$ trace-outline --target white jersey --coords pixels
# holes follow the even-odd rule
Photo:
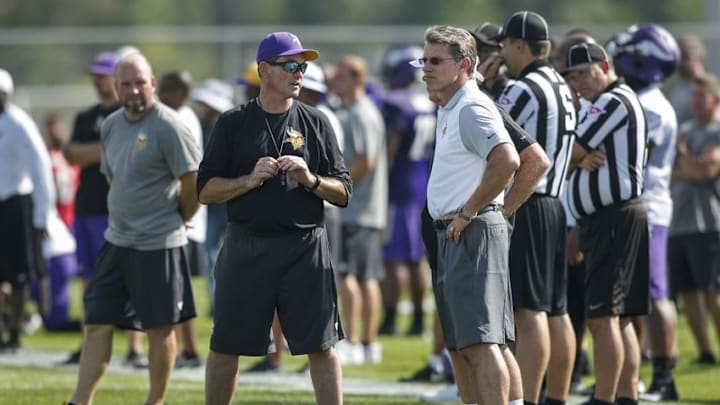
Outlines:
[[[677,121],[674,109],[658,87],[654,86],[637,93],[647,120],[649,153],[644,179],[644,187],[641,198],[645,205],[648,213],[648,223],[657,225],[669,226],[671,221],[673,204],[670,193],[670,180],[675,157],[675,147],[677,136]]]

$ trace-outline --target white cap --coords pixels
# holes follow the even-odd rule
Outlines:
[[[203,102],[216,111],[221,112],[221,113],[233,108],[233,87],[229,84],[223,81],[216,79],[207,79],[198,87],[191,92],[191,99],[194,101]]]
[[[327,93],[328,89],[325,81],[325,77],[321,67],[317,64],[312,62],[307,62],[308,64],[307,69],[304,74],[302,83],[302,87],[319,93],[323,94]]]
[[[12,77],[5,69],[0,69],[0,92],[3,92],[9,95],[13,94],[14,90],[14,86]]]

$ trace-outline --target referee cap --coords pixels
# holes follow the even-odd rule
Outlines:
[[[507,37],[533,41],[544,40],[549,40],[549,31],[547,23],[543,17],[536,13],[531,11],[519,11],[510,16],[505,22],[500,33],[496,38],[497,42]]]
[[[568,50],[566,62],[566,67],[563,72],[578,70],[582,70],[593,64],[608,61],[608,56],[604,49],[599,44],[585,42],[573,46]]]

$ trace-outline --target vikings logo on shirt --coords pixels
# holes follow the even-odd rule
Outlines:
[[[137,147],[142,150],[143,149],[145,148],[147,141],[147,135],[143,133],[140,133],[137,138],[136,143]]]
[[[288,127],[287,132],[287,136],[286,143],[290,143],[295,151],[299,150],[301,148],[305,145],[305,139],[302,133],[296,130],[291,127]]]

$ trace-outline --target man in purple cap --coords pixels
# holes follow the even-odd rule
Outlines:
[[[226,203],[229,221],[224,242],[214,270],[216,279],[214,324],[206,370],[206,404],[230,404],[235,390],[239,355],[261,356],[266,354],[270,343],[268,331],[276,310],[292,354],[307,354],[317,403],[326,404],[342,404],[341,367],[333,345],[344,336],[339,321],[333,266],[323,218],[323,200],[342,207],[347,206],[352,192],[352,184],[331,125],[325,115],[316,109],[296,100],[302,86],[307,62],[318,58],[318,51],[303,48],[296,36],[285,31],[268,34],[260,43],[257,58],[261,87],[259,96],[246,104],[223,114],[215,125],[200,168],[197,183],[199,199],[202,203]]]

